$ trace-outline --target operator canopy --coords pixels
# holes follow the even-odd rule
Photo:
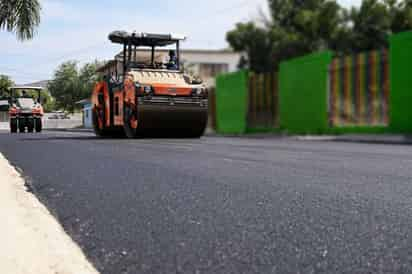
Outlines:
[[[161,34],[145,33],[141,33],[135,32],[131,33],[124,31],[114,31],[109,34],[109,39],[112,43],[125,44],[131,43],[132,45],[139,46],[143,46],[154,47],[158,46],[162,47],[174,44],[179,41],[185,40],[187,38],[183,35],[169,34]]]

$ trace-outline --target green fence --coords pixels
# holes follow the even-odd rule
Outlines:
[[[290,132],[297,133],[320,133],[325,131],[328,127],[327,102],[328,73],[328,67],[332,59],[332,52],[322,52],[284,62],[280,65],[279,86],[280,127]]]
[[[248,79],[248,71],[241,71],[236,73],[221,75],[217,77],[216,84],[217,88],[216,93],[216,129],[219,133],[226,134],[241,134],[246,132],[247,126],[246,122],[247,116]]]
[[[279,74],[255,74],[244,71],[238,73],[220,76],[217,80],[216,103],[216,115],[217,131],[221,133],[243,133],[252,128],[271,128],[278,127],[291,133],[385,133],[412,133],[412,73],[410,69],[412,62],[412,31],[393,35],[390,39],[390,49],[365,53],[333,59],[331,52],[321,52],[281,63]]]
[[[412,73],[411,69],[412,59],[412,32],[406,32],[394,35],[390,39],[390,69],[391,89],[390,100],[391,104],[390,111],[390,131],[398,133],[412,133]]]

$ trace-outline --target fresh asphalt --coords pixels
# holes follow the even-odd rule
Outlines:
[[[55,215],[70,235],[81,247],[98,270],[106,274],[127,273],[412,273],[412,146],[299,141],[277,138],[228,138],[206,137],[199,140],[185,139],[98,139],[87,133],[46,132],[38,135],[32,134],[11,135],[3,131],[0,135],[0,150],[27,178],[34,191]]]

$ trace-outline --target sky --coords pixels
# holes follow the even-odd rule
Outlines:
[[[80,64],[97,60],[109,60],[122,49],[118,46],[110,43],[107,38],[108,34],[114,30],[186,34],[188,38],[181,47],[189,49],[221,49],[228,46],[225,40],[225,33],[232,29],[237,22],[243,22],[259,18],[260,12],[267,13],[267,0],[209,0],[205,1],[183,0],[124,0],[120,1],[98,0],[39,0],[42,6],[41,17],[41,23],[33,40],[24,42],[18,41],[13,33],[0,30],[0,73],[10,76],[15,83],[22,84],[51,79],[57,66],[67,60],[77,60]],[[343,6],[357,5],[360,0],[338,0]]]

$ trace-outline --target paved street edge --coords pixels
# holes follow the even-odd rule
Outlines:
[[[46,274],[50,273],[79,274],[94,274],[98,273],[87,259],[81,250],[65,232],[62,227],[43,204],[32,194],[27,191],[24,180],[14,167],[13,168],[0,152],[0,217],[2,221],[0,228],[0,241],[2,244],[0,248],[0,268],[3,273],[15,274],[26,273],[42,273]]]

